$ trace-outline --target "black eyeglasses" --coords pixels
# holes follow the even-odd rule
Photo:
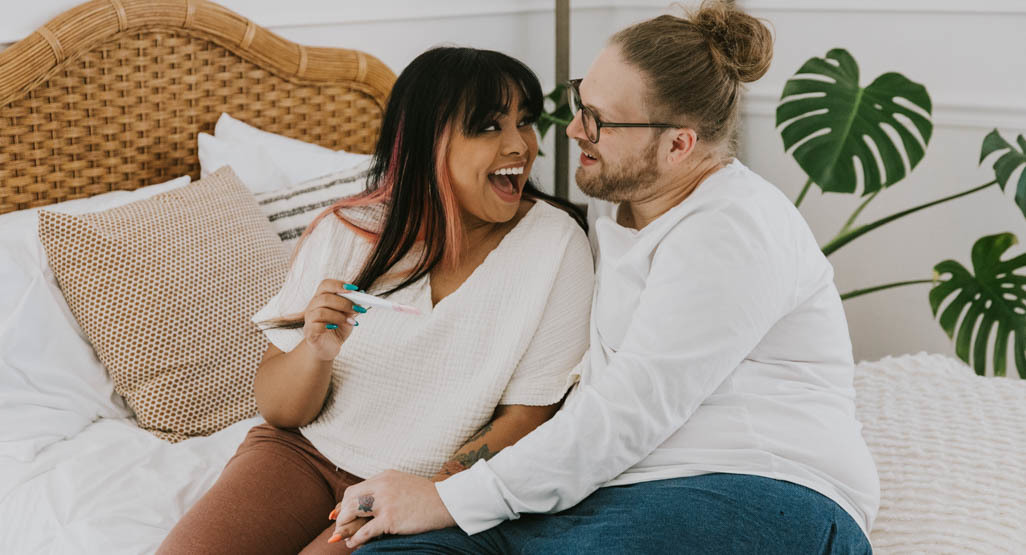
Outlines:
[[[646,128],[676,128],[681,126],[665,123],[623,123],[605,122],[599,119],[595,113],[582,102],[579,89],[582,79],[575,79],[568,82],[570,106],[574,114],[581,111],[582,117],[582,123],[587,137],[593,143],[599,143],[601,127]]]

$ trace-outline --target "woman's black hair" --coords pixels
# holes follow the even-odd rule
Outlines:
[[[364,194],[371,195],[380,186],[391,185],[385,221],[376,244],[354,283],[364,290],[368,289],[397,262],[407,255],[419,240],[425,241],[423,255],[411,272],[397,285],[381,294],[388,294],[407,287],[427,274],[444,258],[447,227],[443,194],[439,188],[437,167],[439,142],[449,125],[459,125],[466,136],[476,135],[500,115],[525,109],[531,124],[542,114],[544,98],[538,78],[521,62],[500,52],[458,47],[438,47],[420,54],[400,74],[391,91],[384,115],[368,181],[371,185]],[[528,179],[523,192],[524,197],[550,203],[564,209],[586,230],[586,221],[580,209],[567,201],[542,192]],[[520,96],[522,107],[509,106],[516,92]]]

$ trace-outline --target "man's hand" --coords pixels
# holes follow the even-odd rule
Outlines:
[[[410,535],[453,526],[456,524],[437,493],[434,482],[428,479],[393,470],[389,470],[346,489],[343,499],[338,506],[336,531],[351,529],[348,524],[361,518],[373,517],[346,541],[348,547],[355,548],[382,534]]]
[[[358,518],[344,525],[341,521],[337,521],[332,536],[329,538],[328,543],[334,543],[344,539],[348,539],[354,534],[363,526],[371,520],[370,518]],[[340,502],[329,516],[329,519],[335,520],[340,512],[342,503]]]

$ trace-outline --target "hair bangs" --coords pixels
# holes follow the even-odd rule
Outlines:
[[[480,51],[474,67],[469,68],[460,103],[463,109],[462,127],[465,134],[470,135],[475,134],[502,115],[524,111],[528,121],[532,123],[540,117],[543,107],[544,98],[537,78],[531,70],[517,61],[496,52]],[[520,106],[512,106],[513,99],[519,95]]]

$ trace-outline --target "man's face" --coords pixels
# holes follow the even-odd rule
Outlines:
[[[568,137],[577,141],[582,151],[579,167],[576,172],[576,183],[586,195],[614,202],[623,202],[638,199],[654,188],[660,176],[658,160],[659,135],[649,128],[618,128],[602,127],[597,145],[589,140],[582,124],[583,112],[578,112],[566,130]],[[608,46],[598,56],[580,84],[581,101],[593,111],[600,120],[611,122],[649,122],[642,99],[646,97],[647,87],[640,71],[622,60],[618,46]]]

